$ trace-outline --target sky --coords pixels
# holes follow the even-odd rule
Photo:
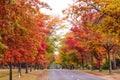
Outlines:
[[[40,0],[47,3],[48,3],[48,5],[53,9],[50,11],[44,9],[41,11],[54,14],[62,16],[62,12],[61,11],[66,8],[67,8],[70,3],[71,5],[73,0]]]
[[[69,5],[73,3],[73,0],[40,0],[47,3],[52,9],[53,10],[48,10],[44,8],[40,10],[42,11],[42,12],[47,14],[54,15],[60,15],[58,16],[63,17],[62,10],[66,9],[66,7],[67,9]],[[65,33],[69,31],[69,29],[63,28],[65,29],[58,30],[56,34],[59,35],[60,33],[61,36],[60,37],[62,38],[64,34],[67,34]],[[66,22],[65,24],[67,24]]]
[[[61,17],[63,17],[62,10],[66,9],[66,7],[67,9],[69,5],[72,4],[73,0],[40,0],[47,3],[48,3],[48,5],[53,9],[51,10],[41,9],[42,12],[47,14],[58,15]],[[56,34],[61,36],[58,36],[62,38],[64,34],[68,32],[70,30],[68,29],[60,29],[62,30],[58,30]],[[55,54],[58,54],[60,52],[56,51],[55,50]],[[59,42],[55,42],[58,44],[59,46]]]

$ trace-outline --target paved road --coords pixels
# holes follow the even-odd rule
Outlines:
[[[55,69],[51,69],[49,72],[49,75],[48,80],[106,80],[93,75],[81,72],[80,72],[73,70],[67,70],[57,69],[59,70]]]

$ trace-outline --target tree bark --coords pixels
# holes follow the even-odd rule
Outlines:
[[[81,55],[82,57],[82,68],[84,71],[84,62],[83,55]]]
[[[2,69],[5,69],[5,66],[3,62],[2,67]]]
[[[26,61],[26,69],[25,73],[28,73],[28,63]]]
[[[110,75],[112,72],[112,67],[110,55],[110,52],[114,45],[109,43],[108,41],[106,44],[107,45],[103,45],[106,50],[107,50],[108,58],[109,70]]]
[[[101,63],[101,59],[99,59],[99,72],[103,71],[102,70]]]
[[[93,72],[94,68],[94,62],[93,53],[91,53],[91,65],[92,67],[91,69]]]
[[[115,70],[117,66],[116,63],[115,53],[113,53],[113,67]]]
[[[19,79],[21,76],[21,65],[22,64],[18,63],[18,73]]]
[[[108,56],[109,68],[109,72],[111,75],[112,71],[112,68],[110,55],[110,50],[108,50]]]
[[[78,63],[77,61],[76,68],[77,70],[78,68]]]
[[[30,66],[30,72],[32,72],[32,63]]]
[[[9,76],[9,80],[12,80],[12,62],[10,62],[9,65],[10,72]]]
[[[39,70],[40,69],[40,65],[38,63],[37,65],[37,70]]]
[[[34,70],[38,69],[37,68],[37,62],[35,62]]]

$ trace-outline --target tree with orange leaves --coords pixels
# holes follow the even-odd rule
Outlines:
[[[1,0],[0,3],[0,27],[0,37],[2,37],[2,38],[1,42],[7,46],[8,47],[6,52],[3,54],[4,56],[5,61],[8,62],[8,63],[10,67],[10,80],[12,80],[12,64],[16,63],[20,64],[24,62],[26,63],[26,72],[28,72],[28,63],[32,63],[34,58],[34,56],[38,51],[37,49],[41,46],[43,38],[44,39],[46,39],[42,37],[49,33],[49,30],[46,29],[45,26],[43,18],[44,15],[40,13],[39,8],[44,7],[49,7],[48,5],[38,0],[5,0]],[[40,23],[36,23],[36,17],[40,18],[38,22]],[[19,72],[21,75],[20,71],[20,67],[19,70]]]

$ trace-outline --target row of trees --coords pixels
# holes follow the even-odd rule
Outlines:
[[[21,65],[23,62],[26,66],[26,73],[28,73],[28,67],[30,67],[32,71],[32,67],[35,66],[36,69],[38,65],[42,66],[44,68],[46,68],[50,63],[52,59],[54,50],[54,40],[50,37],[54,29],[55,24],[58,20],[52,16],[41,13],[40,10],[41,8],[45,8],[50,9],[50,8],[47,4],[42,2],[39,0],[0,0],[0,66],[9,65],[10,71],[10,80],[12,80],[12,66],[16,64],[18,65],[18,68],[19,76],[21,76]]]
[[[120,45],[119,47],[120,41],[120,37],[119,39],[120,33],[120,4],[119,0],[74,0],[74,3],[67,9],[62,11],[67,16],[63,19],[66,20],[68,20],[72,26],[72,27],[68,33],[66,34],[65,38],[61,40],[61,44],[59,57],[62,59],[57,62],[59,63],[65,67],[66,66],[76,66],[80,65],[84,70],[84,66],[86,66],[88,69],[90,65],[92,70],[96,67],[97,68],[101,71],[105,63],[109,65],[109,73],[111,73],[111,70],[117,68],[117,66],[120,66],[120,65],[116,65],[116,59],[120,60],[120,51],[119,53]]]

